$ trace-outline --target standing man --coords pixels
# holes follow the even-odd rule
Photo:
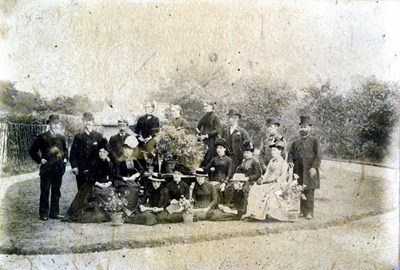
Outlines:
[[[139,145],[139,149],[140,151],[138,160],[140,161],[142,166],[146,168],[146,163],[142,155],[142,151],[149,153],[153,152],[155,146],[155,142],[154,138],[160,129],[160,124],[159,119],[155,116],[153,114],[155,110],[155,102],[147,102],[145,105],[145,115],[141,116],[138,120],[134,132],[138,135]]]
[[[211,160],[211,159],[217,155],[216,150],[215,141],[218,136],[221,126],[219,119],[214,112],[215,106],[215,102],[214,104],[206,102],[204,102],[203,107],[205,113],[202,117],[198,123],[197,128],[197,138],[209,147],[201,164],[201,167],[205,167]]]
[[[90,170],[91,162],[96,160],[99,151],[98,147],[99,143],[103,140],[103,136],[99,133],[93,130],[94,122],[94,118],[93,114],[89,112],[85,112],[82,119],[84,128],[82,132],[77,134],[74,138],[71,149],[70,160],[72,171],[76,176],[78,191],[86,181],[87,175]]]
[[[221,135],[225,140],[231,152],[230,156],[233,161],[233,171],[235,172],[238,167],[241,163],[243,159],[243,145],[244,141],[251,141],[250,137],[247,131],[243,128],[239,127],[238,123],[241,116],[240,112],[236,109],[230,109],[228,115],[228,125],[222,129]]]
[[[312,219],[314,214],[314,190],[320,188],[320,182],[319,169],[321,161],[320,144],[318,139],[310,135],[311,125],[310,116],[300,116],[300,134],[301,138],[295,140],[291,145],[288,155],[288,160],[289,166],[294,167],[293,172],[299,176],[298,184],[302,185],[306,185],[304,193],[306,200],[301,199],[300,206],[300,216],[306,216],[307,219]]]
[[[275,140],[280,140],[283,142],[283,146],[286,150],[286,141],[283,137],[279,132],[278,130],[280,126],[280,122],[275,118],[271,117],[266,119],[267,132],[266,136],[262,141],[262,143],[259,158],[260,163],[264,173],[266,172],[266,169],[269,162],[272,158],[270,145],[274,144]],[[284,149],[281,153],[281,154],[284,159],[286,159],[286,154]]]
[[[125,140],[129,135],[127,132],[128,126],[128,122],[127,120],[123,118],[119,118],[118,121],[118,125],[119,133],[115,135],[110,138],[109,145],[110,143],[112,153],[111,154],[114,163],[115,163],[120,160],[124,153],[123,152],[123,147]]]
[[[47,122],[49,126],[49,130],[44,133],[39,135],[29,150],[29,154],[36,163],[41,165],[40,168],[40,202],[39,211],[40,219],[44,221],[48,220],[48,218],[55,219],[59,219],[64,218],[59,215],[59,200],[61,196],[60,190],[62,182],[62,177],[65,172],[65,169],[68,156],[68,152],[64,135],[60,134],[61,128],[59,115],[51,114]],[[49,194],[51,188],[51,197],[50,208],[49,205]]]

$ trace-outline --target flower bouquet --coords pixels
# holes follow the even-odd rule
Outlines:
[[[110,196],[105,204],[105,209],[111,212],[111,225],[114,226],[122,225],[122,218],[123,212],[130,212],[129,210],[124,207],[128,204],[128,202],[125,197],[129,191],[125,191],[125,193],[123,196],[121,193],[117,193],[113,188]],[[131,213],[127,214],[129,216],[130,214]]]

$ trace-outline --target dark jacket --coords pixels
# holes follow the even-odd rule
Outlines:
[[[232,177],[233,169],[233,162],[231,158],[225,155],[221,157],[217,156],[212,159],[211,160],[204,169],[208,173],[211,167],[215,168],[215,172],[211,172],[211,176],[210,181],[215,181],[223,183],[228,183]]]
[[[111,156],[113,161],[116,162],[122,157],[123,153],[123,147],[125,140],[128,136],[131,136],[129,134],[125,133],[124,137],[119,134],[113,135],[115,136],[110,137],[109,143],[112,151]]]
[[[208,139],[206,139],[203,141],[207,146],[208,144],[208,150],[206,154],[202,163],[203,167],[207,165],[212,158],[216,156],[216,149],[214,143],[220,131],[221,127],[220,121],[218,117],[216,116],[214,112],[211,112],[207,113],[202,117],[198,123],[197,127],[200,132],[201,135],[208,135]]]
[[[225,191],[222,195],[222,198],[221,203],[224,205],[228,206],[229,208],[238,210],[238,216],[241,217],[246,211],[247,201],[249,189],[247,185],[244,186],[243,189],[239,190],[235,190],[233,184],[227,187]]]
[[[168,194],[168,192],[165,187],[160,187],[156,190],[152,187],[154,186],[149,186],[148,190],[147,188],[142,199],[142,203],[144,206],[151,207],[165,208],[169,205]]]
[[[158,133],[160,128],[160,124],[158,118],[152,115],[151,115],[146,114],[139,118],[134,130],[137,135],[141,135],[144,139],[149,137],[150,136],[155,137],[156,133]]]
[[[138,160],[134,159],[132,160],[122,160],[116,163],[115,168],[115,173],[114,186],[122,186],[126,185],[126,183],[123,179],[123,177],[129,177],[137,173],[140,173],[140,175],[143,175],[145,171]]]
[[[306,185],[306,189],[316,189],[320,188],[320,182],[319,169],[321,161],[320,144],[318,139],[309,135],[308,137],[298,139],[292,142],[288,155],[288,163],[292,162],[294,166],[293,172],[299,175],[299,183]],[[310,176],[309,171],[311,168],[315,168],[317,172],[316,176],[313,178]]]
[[[93,130],[89,135],[84,131],[77,134],[74,138],[71,149],[70,158],[71,168],[79,168],[79,174],[84,173],[84,171],[90,169],[90,165],[92,161],[96,160],[98,156],[98,147],[99,143],[103,140],[103,136],[99,133]]]
[[[241,164],[237,169],[236,172],[239,173],[244,173],[248,178],[249,176],[249,182],[252,184],[258,180],[261,176],[262,172],[261,171],[261,167],[259,162],[254,157],[249,159],[248,160],[244,159]]]
[[[68,158],[68,150],[67,150],[65,137],[63,135],[59,134],[52,135],[51,131],[47,131],[47,132],[40,134],[33,143],[29,151],[29,153],[32,158],[37,164],[41,164],[41,159],[46,159],[46,163],[41,165],[40,170],[40,174],[46,173],[48,170],[52,170],[56,169],[60,174],[64,174],[66,162]],[[40,155],[38,154],[40,150]]]
[[[205,208],[210,207],[208,208],[212,209],[217,205],[218,201],[217,192],[215,188],[212,184],[207,181],[206,181],[201,185],[200,185],[196,183],[194,188],[193,190],[193,194],[192,196],[194,200],[194,208]]]
[[[181,180],[178,185],[175,181],[173,181],[169,182],[166,186],[166,188],[168,191],[169,201],[173,200],[173,199],[177,200],[181,199],[181,196],[183,196],[187,199],[189,199],[189,185],[185,182]]]
[[[113,182],[114,168],[113,163],[110,161],[104,160],[106,161],[104,161],[99,158],[98,159],[92,162],[91,165],[89,176],[89,183],[93,185],[97,182],[102,183],[106,183],[109,181]]]
[[[227,154],[232,158],[233,162],[234,170],[235,172],[237,168],[241,163],[243,159],[243,142],[247,140],[247,141],[251,141],[250,137],[247,131],[241,127],[237,127],[235,131],[231,134],[230,132],[230,128],[231,127],[227,126],[222,129],[221,133],[221,137],[225,139],[231,153],[232,154]]]

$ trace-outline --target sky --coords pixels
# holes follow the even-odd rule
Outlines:
[[[143,102],[151,90],[158,89],[165,83],[171,80],[190,78],[196,80],[217,74],[216,79],[228,84],[244,79],[261,77],[280,85],[284,84],[296,90],[312,85],[317,86],[329,81],[332,86],[343,92],[348,91],[367,77],[374,76],[378,79],[388,81],[398,81],[400,77],[400,44],[398,32],[400,3],[395,1],[191,1],[50,1],[14,1],[3,5],[0,20],[1,31],[0,48],[0,79],[14,81],[18,90],[30,92],[37,92],[46,97],[54,97],[60,95],[88,95],[96,99],[110,99],[122,106],[127,104],[127,97],[132,102]]]

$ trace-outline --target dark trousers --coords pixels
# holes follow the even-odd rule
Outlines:
[[[41,173],[40,180],[41,180],[40,187],[41,191],[40,196],[40,200],[39,213],[41,217],[56,217],[59,213],[59,200],[61,196],[60,188],[62,183],[62,175],[59,171],[55,169],[56,170],[49,170],[42,174]],[[49,195],[51,189],[51,202],[49,208]]]
[[[300,209],[301,213],[305,215],[310,214],[313,216],[314,214],[314,189],[307,189],[303,191],[306,198],[306,200],[301,199],[300,204]]]
[[[77,186],[78,190],[80,190],[82,186],[86,183],[86,177],[83,173],[83,171],[81,174],[80,170],[78,175],[76,175]]]

